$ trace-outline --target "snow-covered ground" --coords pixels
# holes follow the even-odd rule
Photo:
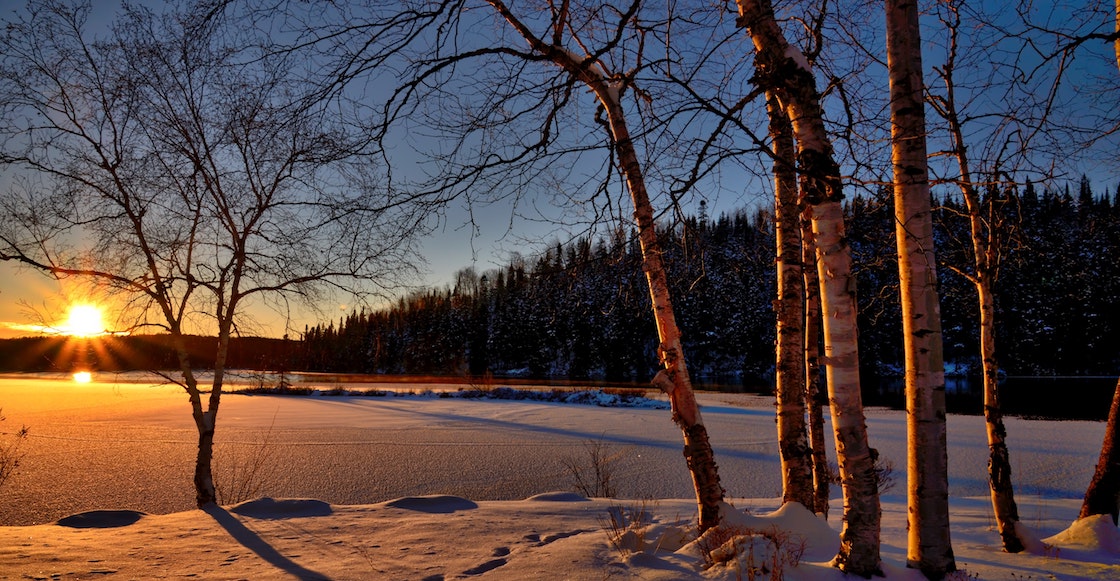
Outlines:
[[[695,510],[678,432],[665,410],[513,401],[399,397],[323,397],[225,396],[218,422],[218,475],[230,490],[255,457],[267,460],[252,496],[271,497],[208,511],[194,510],[190,477],[195,441],[185,396],[175,388],[126,383],[77,386],[66,380],[1,378],[0,401],[5,417],[0,432],[31,426],[20,471],[0,491],[0,525],[0,541],[0,579],[197,577],[204,578],[454,579],[749,578],[743,564],[772,562],[767,542],[731,554],[726,564],[702,565],[725,558],[715,542],[687,543]],[[1008,431],[1021,517],[1047,545],[1035,554],[1008,555],[999,551],[985,480],[986,448],[981,417],[949,417],[953,543],[959,567],[978,579],[1120,579],[1120,532],[1108,521],[1068,532],[1095,463],[1104,427],[1101,423],[1009,420]],[[779,559],[787,579],[842,579],[826,562],[834,555],[841,508],[836,489],[829,522],[789,509],[774,514],[780,489],[772,401],[746,395],[699,395],[731,507],[728,515],[742,530],[788,530]],[[896,466],[896,485],[883,496],[883,556],[888,579],[920,579],[918,572],[905,569],[904,418],[900,412],[872,409],[867,413],[871,444]],[[600,441],[619,457],[613,474],[621,500],[585,500],[573,494],[564,459],[582,461],[589,441]],[[608,533],[613,513],[617,522],[642,524],[613,544]]]

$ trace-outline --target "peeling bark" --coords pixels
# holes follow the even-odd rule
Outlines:
[[[840,548],[832,564],[842,571],[867,576],[883,573],[879,550],[879,527],[880,515],[878,479],[867,438],[867,427],[860,392],[856,318],[856,280],[851,271],[851,251],[844,233],[840,169],[834,159],[814,78],[802,54],[788,44],[768,0],[738,0],[740,26],[746,28],[755,45],[755,82],[766,91],[774,91],[781,100],[792,123],[801,182],[801,195],[810,208],[820,281],[824,342],[824,359],[843,498],[843,525],[840,532]]]
[[[739,25],[747,29],[755,47],[755,81],[760,87],[777,94],[791,121],[798,150],[797,157],[802,197],[809,206],[818,260],[827,382],[844,500],[843,526],[840,535],[840,549],[831,563],[843,571],[867,577],[883,574],[879,550],[881,511],[872,454],[868,442],[860,389],[856,320],[855,279],[851,271],[851,255],[845,234],[841,204],[842,190],[839,171],[824,124],[819,95],[812,73],[800,52],[788,44],[777,22],[769,0],[738,0]]]

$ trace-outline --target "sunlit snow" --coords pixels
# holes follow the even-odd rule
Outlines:
[[[826,564],[836,550],[841,508],[836,489],[828,522],[794,506],[779,507],[773,401],[753,395],[699,394],[728,496],[725,534],[696,539],[692,523],[695,516],[678,432],[666,410],[539,402],[428,397],[337,397],[225,396],[218,422],[218,469],[255,450],[268,449],[267,481],[255,499],[203,510],[193,510],[190,472],[194,441],[185,398],[176,388],[128,384],[75,385],[67,378],[52,380],[0,379],[6,427],[31,426],[24,465],[0,492],[0,516],[4,523],[44,523],[31,526],[0,526],[0,578],[136,578],[193,576],[197,578],[304,579],[739,579],[764,562],[781,563],[787,580],[840,580],[846,577]],[[1074,522],[1104,434],[1102,423],[1008,420],[1009,444],[1023,523],[1040,541],[1032,554],[1001,553],[986,492],[983,423],[980,417],[949,417],[952,538],[961,579],[1120,579],[1120,534],[1108,518]],[[895,467],[895,486],[883,495],[883,558],[887,579],[923,579],[917,571],[905,569],[904,415],[896,410],[868,409],[868,428],[872,443]],[[622,454],[614,473],[623,499],[587,499],[574,493],[558,458],[581,454],[587,440],[601,441]]]

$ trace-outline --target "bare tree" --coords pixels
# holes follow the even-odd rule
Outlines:
[[[1024,541],[1018,532],[1019,517],[1014,496],[1011,467],[999,391],[999,369],[996,346],[995,325],[995,289],[1001,260],[1007,248],[1005,236],[1009,219],[1002,210],[1004,205],[995,196],[985,205],[980,198],[957,95],[956,61],[960,48],[961,2],[944,2],[939,7],[944,11],[941,17],[948,35],[944,64],[933,68],[942,82],[944,93],[931,89],[927,98],[935,113],[944,121],[949,140],[947,151],[956,161],[958,173],[955,179],[963,197],[968,220],[973,261],[971,270],[948,265],[950,269],[967,278],[976,289],[980,313],[980,347],[986,431],[989,450],[989,481],[993,507],[1004,549],[1010,553],[1024,550]],[[990,160],[990,172],[996,176],[1000,174],[1001,154]],[[994,136],[1006,145],[1010,142],[1006,137]],[[990,187],[998,192],[998,182],[993,182]],[[1012,113],[1005,118],[1011,120],[1017,116]]]
[[[897,241],[905,357],[908,457],[908,533],[907,566],[920,569],[929,579],[939,579],[956,569],[949,533],[948,474],[944,365],[927,156],[920,33],[917,3],[911,0],[887,0],[886,7],[888,68],[889,68],[896,237]]]
[[[833,562],[841,570],[867,576],[881,573],[881,561],[879,552],[880,508],[873,454],[868,442],[860,390],[856,319],[855,280],[851,271],[851,253],[845,236],[841,204],[842,186],[839,170],[824,124],[821,100],[811,68],[802,52],[788,43],[768,0],[738,0],[739,24],[748,30],[755,46],[756,83],[779,97],[793,126],[801,184],[801,193],[810,209],[818,260],[825,344],[825,361],[834,430],[844,498],[844,521],[839,552]]]
[[[0,160],[22,180],[0,195],[0,256],[58,278],[93,280],[103,292],[128,302],[132,330],[154,328],[171,335],[178,354],[178,373],[165,375],[186,390],[199,439],[193,482],[200,507],[217,499],[211,467],[216,422],[223,389],[229,338],[248,323],[246,307],[264,302],[283,308],[291,300],[312,301],[326,292],[350,292],[362,296],[387,288],[416,269],[409,242],[424,222],[423,214],[380,187],[374,150],[367,134],[354,128],[341,104],[305,90],[310,71],[291,56],[259,50],[269,41],[226,17],[223,4],[203,2],[160,14],[127,4],[107,35],[96,40],[87,25],[91,4],[35,0],[0,36]],[[213,382],[203,387],[182,338],[197,331],[216,334]]]
[[[1115,524],[1120,524],[1120,380],[1118,380],[1111,404],[1101,451],[1093,476],[1087,489],[1079,515],[1079,519],[1102,514],[1109,514]],[[1111,37],[1104,39],[1113,41],[1118,67],[1120,69],[1120,0],[1117,0],[1115,30]]]
[[[627,124],[627,115],[620,99],[624,91],[632,88],[627,85],[628,72],[610,70],[605,62],[595,56],[609,49],[610,45],[590,53],[569,22],[569,6],[566,1],[551,7],[547,31],[552,35],[547,42],[520,19],[501,0],[487,0],[528,44],[532,53],[549,61],[590,89],[602,108],[614,151],[633,203],[643,262],[660,342],[659,351],[663,367],[653,383],[668,394],[672,403],[673,417],[682,430],[685,443],[684,453],[696,492],[699,512],[699,529],[703,531],[719,524],[723,494],[713,453],[692,388],[673,310],[652,208],[647,191],[642,166]],[[636,0],[619,12],[613,25],[617,31],[615,39],[620,39],[640,6]],[[566,34],[572,36],[571,42],[582,49],[583,55],[568,48]]]

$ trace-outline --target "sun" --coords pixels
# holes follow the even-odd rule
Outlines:
[[[102,313],[99,307],[87,304],[77,304],[70,307],[68,318],[65,323],[61,326],[60,331],[65,334],[84,337],[101,335],[106,333],[102,320]]]

